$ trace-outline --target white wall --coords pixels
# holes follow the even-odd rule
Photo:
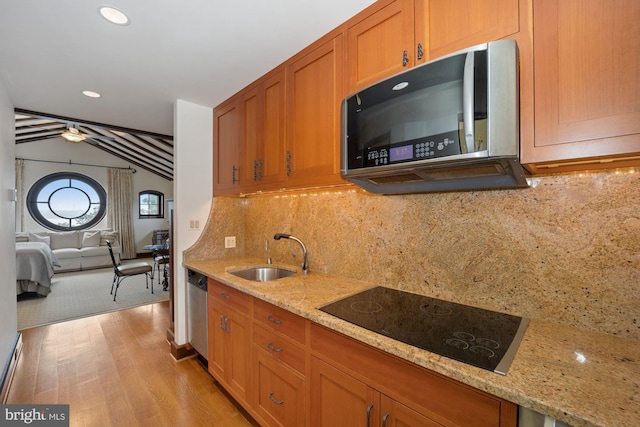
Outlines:
[[[2,81],[0,81],[0,254],[0,271],[2,275],[0,282],[0,361],[2,367],[9,359],[17,334],[17,311],[16,292],[15,233],[14,215],[15,203],[10,195],[15,187],[14,158],[15,143],[14,138],[15,121],[13,107]]]
[[[15,149],[15,156],[21,158],[62,162],[66,164],[31,161],[25,161],[24,182],[25,196],[32,184],[42,177],[49,174],[62,171],[68,171],[81,173],[93,178],[107,190],[107,168],[77,165],[73,163],[118,167],[131,167],[137,170],[133,177],[133,191],[134,199],[132,215],[134,226],[134,233],[136,244],[136,252],[141,253],[144,245],[151,244],[152,232],[156,229],[168,229],[168,215],[163,219],[138,219],[138,192],[148,190],[154,190],[162,192],[166,199],[171,199],[173,195],[173,182],[165,179],[107,153],[87,143],[70,143],[61,138],[55,138],[40,141],[18,144]],[[24,228],[20,230],[20,221],[17,219],[17,231],[39,231],[45,230],[32,219],[25,207],[24,216]],[[93,228],[100,229],[107,228],[107,216]]]
[[[174,174],[176,178],[174,182],[174,257],[176,282],[174,286],[174,332],[176,345],[184,345],[187,341],[186,300],[186,276],[182,267],[183,259],[182,253],[196,242],[201,235],[209,215],[212,198],[212,163],[213,109],[181,100],[177,100],[174,106]],[[195,230],[189,228],[191,221],[199,221],[199,228]]]

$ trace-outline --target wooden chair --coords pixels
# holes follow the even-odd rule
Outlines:
[[[114,267],[114,277],[112,282],[111,293],[115,302],[116,298],[116,294],[120,284],[125,278],[134,276],[136,275],[145,274],[146,283],[146,287],[149,288],[149,278],[151,278],[151,292],[153,295],[153,279],[152,274],[153,270],[152,266],[145,262],[140,262],[123,265],[117,265],[110,241],[106,241]]]

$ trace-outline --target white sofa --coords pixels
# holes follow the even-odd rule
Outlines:
[[[48,231],[31,233],[27,232],[16,232],[16,242],[38,241],[47,243],[58,260],[59,266],[54,267],[54,272],[64,272],[109,267],[113,266],[106,242],[108,240],[112,243],[114,254],[119,265],[121,249],[118,232],[110,230],[85,230],[81,231],[58,232]]]

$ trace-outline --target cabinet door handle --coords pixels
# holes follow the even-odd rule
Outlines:
[[[421,43],[418,43],[417,50],[417,59],[420,60],[423,58],[424,54],[423,47]]]
[[[268,315],[268,320],[271,322],[279,325],[282,324],[282,320],[276,319],[271,315]]]
[[[371,404],[367,407],[367,411],[366,416],[367,422],[366,426],[369,427],[370,427],[370,424],[371,412],[374,406],[375,405]]]
[[[383,417],[382,422],[382,427],[386,427],[386,423],[388,418],[390,414],[390,413],[387,412]]]
[[[230,333],[231,331],[229,330],[228,323],[229,318],[225,316],[224,317],[224,326],[223,331],[226,333]]]
[[[257,160],[254,160],[253,165],[253,177],[254,181],[257,181]]]
[[[282,352],[283,349],[281,348],[277,348],[273,346],[272,342],[269,342],[267,345],[267,347],[271,350],[275,352]]]
[[[219,325],[221,330],[225,331],[224,318],[226,316],[222,315],[221,315],[219,319]]]
[[[286,156],[286,164],[287,176],[290,176],[291,172],[291,152],[289,151],[287,151]]]
[[[234,164],[232,167],[232,184],[235,184],[237,181],[236,176],[236,172],[238,169]]]
[[[278,405],[282,405],[284,402],[284,400],[278,400],[273,396],[274,394],[274,392],[270,392],[272,393],[269,393],[268,398],[276,404]]]
[[[220,293],[220,296],[224,299],[229,299],[232,297],[224,293]]]
[[[408,52],[409,51],[405,50],[403,52],[403,59],[402,63],[403,67],[407,66],[407,65],[409,61]]]
[[[257,162],[258,172],[258,179],[261,180],[263,179],[263,167],[262,169],[263,163],[261,159],[260,158]]]

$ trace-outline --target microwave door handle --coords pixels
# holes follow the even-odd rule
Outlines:
[[[466,55],[463,78],[463,120],[466,148],[466,152],[470,153],[475,151],[474,142],[474,129],[475,115],[474,111],[475,107],[474,102],[474,60],[475,56],[474,52],[468,52]]]

